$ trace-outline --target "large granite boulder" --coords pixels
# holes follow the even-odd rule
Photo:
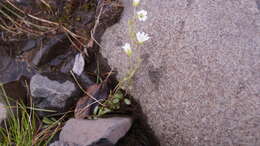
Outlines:
[[[144,9],[148,11],[148,20],[137,25],[138,30],[148,32],[152,38],[141,49],[142,64],[134,79],[133,86],[131,93],[141,104],[145,113],[146,113],[150,124],[159,138],[163,146],[184,145],[205,145],[209,146],[218,145],[260,145],[260,63],[260,0],[164,0],[160,1],[156,0],[141,0],[141,5],[138,10]],[[110,65],[118,70],[118,78],[120,79],[126,73],[128,68],[126,56],[120,47],[126,42],[129,42],[127,30],[128,20],[132,14],[131,0],[123,0],[125,8],[121,21],[117,24],[107,29],[102,39],[102,46],[101,53],[107,58]]]

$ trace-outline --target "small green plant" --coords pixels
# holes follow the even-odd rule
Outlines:
[[[150,35],[146,33],[141,31],[136,31],[136,24],[139,20],[139,22],[143,22],[147,20],[148,18],[148,12],[145,10],[137,10],[139,7],[141,0],[132,0],[133,10],[133,17],[128,20],[128,24],[129,42],[127,42],[121,47],[125,54],[127,55],[128,59],[128,63],[129,67],[127,72],[119,81],[119,82],[113,91],[114,94],[110,95],[108,99],[101,105],[97,106],[94,110],[94,114],[98,117],[119,109],[120,109],[120,103],[124,102],[126,105],[130,105],[131,101],[123,96],[122,92],[119,91],[124,90],[129,90],[132,82],[132,79],[139,68],[142,62],[142,60],[140,56],[141,52],[140,50],[140,46],[150,39]],[[101,44],[99,46],[102,48]],[[136,55],[133,54],[135,53]]]
[[[28,146],[33,144],[33,138],[36,131],[36,117],[33,115],[35,115],[32,110],[31,113],[28,113],[24,104],[17,103],[17,105],[15,109],[10,109],[9,116],[8,120],[4,121],[4,128],[0,128],[0,134],[1,140],[0,144],[4,146],[12,145],[14,144],[20,146]],[[15,110],[17,111],[12,111]]]
[[[129,67],[128,71],[119,82],[115,89],[115,93],[118,90],[122,89],[126,89],[127,91],[131,85],[132,79],[139,68],[142,62],[142,60],[140,56],[141,52],[140,47],[147,41],[151,38],[148,34],[142,31],[135,31],[137,30],[136,26],[137,22],[143,22],[147,20],[148,18],[148,12],[145,10],[138,10],[141,2],[141,0],[134,0],[132,1],[133,9],[133,16],[128,21],[128,26],[129,42],[127,42],[121,47],[128,57],[128,63]]]
[[[101,106],[101,105],[95,107],[94,112],[93,112],[95,116],[99,117],[104,115],[113,111],[119,110],[120,109],[120,105],[123,103],[129,105],[131,104],[131,101],[127,98],[124,97],[123,93],[119,90],[118,92],[112,95],[111,93],[109,97],[103,104],[105,106]]]

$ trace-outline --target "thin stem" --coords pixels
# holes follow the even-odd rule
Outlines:
[[[71,70],[70,72],[72,75],[77,84],[82,91],[91,98],[93,99],[98,103],[103,106],[105,106],[90,94],[83,89],[83,88],[78,81],[75,75]]]

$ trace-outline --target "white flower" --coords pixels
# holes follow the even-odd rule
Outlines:
[[[146,21],[147,17],[147,11],[145,10],[141,10],[137,12],[137,16],[140,21]]]
[[[142,43],[141,44],[146,41],[150,39],[150,37],[148,36],[149,35],[144,32],[138,32],[137,31],[136,36],[138,43]]]
[[[123,45],[122,47],[125,53],[130,57],[132,54],[132,50],[129,43],[125,43],[124,47]]]
[[[139,5],[140,4],[140,0],[133,0],[133,6],[135,6],[135,7]]]

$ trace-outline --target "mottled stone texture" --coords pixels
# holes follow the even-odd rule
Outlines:
[[[72,143],[84,146],[100,146],[104,145],[109,146],[117,143],[117,141],[121,138],[127,133],[130,128],[132,124],[132,119],[130,118],[124,117],[126,118],[113,117],[115,118],[100,119],[94,120],[72,119],[66,122],[65,126],[62,129],[59,139],[61,142],[65,142]]]
[[[209,146],[222,145],[226,146],[233,145],[260,145],[260,25],[260,4],[259,0],[157,0],[143,0],[139,9],[147,9],[149,18],[146,22],[138,24],[138,30],[147,32],[151,35],[152,39],[146,43],[141,49],[141,55],[144,61],[134,79],[133,88],[130,93],[141,103],[144,111],[147,115],[150,124],[159,138],[162,146],[185,145],[190,145]],[[132,10],[131,4],[129,0],[123,0],[125,7],[124,13],[120,22],[107,30],[102,39],[102,54],[107,58],[110,65],[119,71],[118,77],[121,78],[127,70],[127,57],[120,48],[123,43],[129,41],[127,31],[127,21],[131,14]]]

